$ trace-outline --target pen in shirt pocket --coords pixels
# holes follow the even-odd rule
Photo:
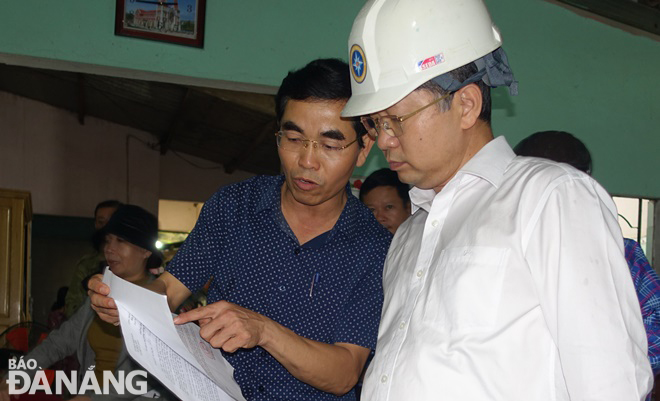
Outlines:
[[[320,273],[317,272],[313,275],[310,287],[309,295],[311,299],[313,296],[313,292],[315,284],[317,284],[319,281],[320,277]]]

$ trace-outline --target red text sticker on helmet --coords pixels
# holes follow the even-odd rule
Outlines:
[[[367,71],[366,58],[362,49],[359,45],[355,44],[351,47],[349,54],[350,54],[351,71],[354,79],[357,83],[362,83],[366,77]]]
[[[441,53],[434,56],[430,57],[418,62],[416,67],[417,71],[422,71],[434,66],[442,63],[445,61],[443,53]]]

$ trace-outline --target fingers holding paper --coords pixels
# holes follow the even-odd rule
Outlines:
[[[110,288],[102,282],[103,275],[99,274],[92,277],[88,282],[88,294],[90,298],[92,309],[97,312],[98,316],[103,320],[109,323],[118,324],[119,320],[119,314],[115,303],[113,299],[107,296],[110,292]]]
[[[186,312],[181,314],[174,319],[174,323],[179,324],[199,320],[201,325],[200,336],[210,343],[213,347],[222,349],[227,352],[234,352],[240,348],[251,348],[264,344],[267,327],[272,321],[266,317],[250,310],[226,301],[221,301]]]

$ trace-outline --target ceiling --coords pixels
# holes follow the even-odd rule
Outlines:
[[[76,113],[81,124],[85,123],[86,117],[91,116],[144,131],[154,136],[161,154],[169,152],[192,155],[221,165],[227,173],[240,170],[258,174],[279,174],[279,165],[274,134],[277,128],[274,110],[274,99],[272,95],[195,87],[166,83],[71,72],[32,68],[0,64],[0,90],[25,97]]]

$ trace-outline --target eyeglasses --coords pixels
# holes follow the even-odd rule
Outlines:
[[[318,150],[319,154],[324,157],[331,160],[340,158],[342,151],[351,145],[357,142],[357,138],[349,143],[342,146],[339,140],[328,138],[323,138],[319,141],[306,139],[298,132],[294,131],[279,131],[275,134],[277,141],[277,146],[284,151],[298,152],[303,149],[307,149],[310,143],[313,144],[313,148]]]
[[[403,116],[389,115],[373,117],[369,116],[362,116],[360,119],[366,130],[369,136],[372,140],[376,140],[378,134],[382,132],[393,137],[400,137],[403,133],[401,123],[433,105],[434,105],[449,97],[454,92],[451,92],[446,94],[426,105],[414,111]]]

